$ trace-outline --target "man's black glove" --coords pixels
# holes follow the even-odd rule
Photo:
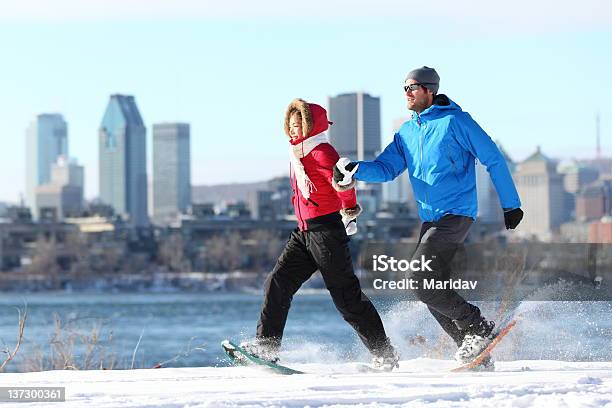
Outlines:
[[[345,191],[354,188],[356,183],[353,177],[354,173],[356,172],[358,167],[358,163],[352,162],[347,158],[344,157],[339,159],[333,169],[333,183],[334,188],[338,191]]]
[[[506,229],[514,229],[518,226],[522,219],[524,214],[520,208],[516,208],[508,211],[504,211],[504,217],[505,225]]]

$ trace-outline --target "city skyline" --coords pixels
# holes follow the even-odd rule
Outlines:
[[[402,86],[407,71],[422,65],[434,66],[441,75],[441,90],[475,118],[494,140],[499,141],[515,161],[525,160],[540,144],[552,157],[594,157],[596,148],[596,116],[599,112],[602,156],[612,156],[612,106],[606,96],[612,92],[612,80],[607,74],[612,66],[612,56],[605,51],[612,42],[610,5],[592,0],[577,10],[556,2],[543,7],[523,2],[531,12],[518,14],[519,6],[491,6],[481,1],[474,5],[419,5],[419,18],[411,17],[417,8],[398,1],[385,0],[376,6],[361,4],[346,10],[337,3],[327,7],[320,3],[296,13],[268,0],[259,5],[253,19],[251,4],[234,5],[240,13],[227,12],[233,7],[181,1],[165,6],[153,2],[145,9],[129,2],[117,8],[101,2],[86,7],[68,0],[53,9],[24,0],[1,15],[0,38],[12,38],[3,45],[7,62],[0,77],[0,110],[6,113],[0,138],[6,150],[13,152],[0,163],[0,201],[17,202],[25,192],[24,177],[14,178],[13,174],[25,174],[25,125],[40,112],[60,112],[69,124],[70,151],[86,169],[85,196],[90,199],[99,195],[97,153],[92,148],[108,95],[118,93],[137,96],[146,128],[161,122],[190,122],[193,185],[262,180],[287,173],[286,141],[281,127],[285,107],[296,96],[323,105],[329,96],[350,92],[366,92],[381,100],[382,147],[391,141],[393,120],[407,114]],[[309,40],[300,41],[288,34],[305,31]],[[295,48],[312,59],[289,56]],[[149,131],[147,156],[151,157],[152,138]]]
[[[156,225],[168,225],[180,219],[179,214],[187,214],[191,203],[190,164],[190,127],[189,123],[169,122],[153,124],[152,134],[153,142],[152,172],[147,179],[146,129],[134,95],[111,94],[99,128],[100,199],[133,226],[147,226],[151,215]],[[539,145],[527,159],[515,161],[498,145],[514,175],[514,179],[527,215],[524,221],[523,233],[550,239],[560,233],[580,240],[592,233],[588,224],[580,224],[579,220],[609,214],[606,205],[607,184],[612,176],[612,157],[599,161],[563,162],[544,154]],[[360,92],[337,95],[328,99],[330,121],[342,123],[329,133],[331,141],[337,146],[341,154],[372,160],[380,146],[380,99]],[[56,163],[48,163],[50,168],[39,169],[52,174],[50,183],[40,183],[36,190],[37,200],[42,204],[30,207],[36,218],[44,221],[82,214],[84,168],[62,153]],[[61,114],[39,114],[28,132],[28,137],[42,137],[44,146],[54,147],[42,153],[68,152],[68,124]],[[235,216],[275,217],[270,212],[283,194],[265,189],[252,191],[246,201],[238,201],[227,204],[227,214]],[[498,225],[502,218],[500,205],[487,171],[477,163],[479,218],[484,224]],[[371,217],[382,208],[390,209],[406,200],[388,202],[389,207],[383,206],[380,194],[381,184],[367,184],[359,187],[361,201],[369,210],[362,216]],[[403,176],[389,184],[385,195],[403,195],[400,182],[410,183]],[[28,152],[35,157],[41,154],[31,142]],[[401,126],[399,117],[394,123],[394,130]],[[38,132],[40,120],[44,123],[43,132]],[[152,201],[147,208],[147,199]]]
[[[601,139],[596,139],[594,146],[594,150],[591,155],[558,157],[548,154],[552,159],[559,162],[570,162],[574,160],[582,160],[595,159],[599,151],[601,158],[612,158],[612,155],[601,154]],[[237,179],[230,182],[225,182],[205,184],[201,184],[191,183],[192,186],[197,185],[204,185],[225,184],[249,182],[257,182],[272,179],[272,178],[286,176],[286,170],[285,173],[271,174],[262,178],[249,180],[243,179]],[[151,125],[151,139],[150,143],[146,143],[147,146],[154,144],[154,135],[153,131],[157,125],[166,125],[181,124],[189,128],[191,124],[173,121],[167,121],[159,123],[155,123]],[[69,128],[68,122],[61,113],[42,113],[36,114],[36,118],[44,117],[56,117],[62,120],[64,127]],[[147,165],[147,184],[148,188],[152,188],[154,183],[154,177],[155,169]],[[535,145],[524,159],[516,159],[510,155],[509,157],[514,163],[518,163],[529,158],[535,152],[541,149],[541,145]],[[370,98],[373,98],[366,93],[360,92],[352,92],[328,97],[328,102],[341,96],[345,97],[347,96],[360,94]],[[154,164],[155,152],[147,148],[147,152],[145,156],[145,161]],[[84,197],[86,200],[101,199],[102,197],[100,190]],[[0,202],[17,203],[20,198],[27,198],[27,195],[22,195],[13,200],[9,199],[0,199]],[[68,141],[69,131],[66,131],[63,136],[65,143],[66,154],[69,146]],[[37,121],[33,120],[25,133],[29,135],[31,127]],[[78,155],[72,155],[69,157],[79,160]],[[150,138],[147,134],[145,125],[145,138]],[[394,129],[397,128],[397,119],[394,123]],[[403,120],[408,120],[410,116],[401,118]],[[381,150],[387,145],[384,141]],[[119,94],[110,95],[111,99]],[[62,154],[57,157],[63,157],[68,155]],[[154,211],[148,211],[152,216]],[[98,166],[102,163],[98,160]],[[595,120],[599,119],[597,114]],[[128,97],[134,98],[130,94]],[[547,150],[546,147],[541,150]],[[329,106],[325,105],[328,110]],[[499,148],[503,148],[501,144]],[[189,172],[190,176],[191,179],[191,172]],[[373,99],[380,99],[375,97]],[[506,153],[504,148],[504,154]]]

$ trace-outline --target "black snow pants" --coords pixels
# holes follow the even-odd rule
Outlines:
[[[374,306],[362,291],[359,281],[354,272],[346,232],[339,213],[331,214],[307,220],[308,229],[304,232],[297,229],[292,232],[286,245],[273,270],[268,276],[265,283],[265,294],[257,329],[257,338],[271,343],[279,348],[293,296],[315,271],[319,270],[336,307],[343,317],[355,330],[361,340],[373,355],[380,355],[388,347],[387,338],[380,316]]]
[[[458,345],[461,345],[466,329],[475,323],[479,323],[482,318],[479,308],[469,303],[455,291],[451,289],[423,289],[423,279],[433,279],[438,282],[450,279],[451,270],[450,264],[457,250],[463,243],[473,222],[471,218],[463,216],[449,214],[434,222],[424,222],[421,228],[419,240],[413,259],[420,259],[423,255],[427,260],[431,259],[430,268],[434,271],[423,271],[411,272],[411,277],[419,282],[419,288],[416,292],[418,298],[427,305],[430,312],[442,327]]]

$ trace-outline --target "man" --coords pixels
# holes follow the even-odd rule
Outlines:
[[[414,272],[412,276],[420,285],[416,293],[419,299],[425,303],[434,317],[460,347],[455,356],[459,362],[469,362],[487,346],[495,323],[485,320],[477,307],[467,302],[453,290],[425,290],[422,286],[423,279],[446,280],[450,274],[449,264],[459,244],[463,243],[477,214],[477,198],[475,172],[475,158],[486,166],[498,193],[503,208],[506,229],[515,229],[523,217],[520,200],[504,158],[495,144],[473,119],[448,97],[438,92],[440,78],[434,69],[424,66],[408,73],[404,86],[408,109],[414,112],[412,119],[404,123],[395,135],[394,139],[374,161],[351,162],[348,158],[341,158],[334,169],[334,187],[340,191],[354,187],[356,180],[368,182],[387,182],[399,176],[404,170],[408,170],[422,225],[418,244],[413,259],[427,258],[433,272]],[[492,361],[486,360],[483,368],[492,368]]]

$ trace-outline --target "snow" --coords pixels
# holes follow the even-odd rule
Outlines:
[[[504,361],[496,362],[496,371],[491,373],[449,373],[456,363],[449,360],[418,358],[401,362],[400,369],[391,373],[361,373],[357,363],[329,364],[295,364],[290,367],[310,373],[302,375],[282,376],[259,368],[241,367],[217,367],[183,368],[113,371],[54,371],[30,373],[0,374],[0,386],[66,386],[66,401],[61,407],[254,407],[267,406],[290,407],[340,407],[349,406],[372,407],[517,407],[612,407],[612,362],[572,362],[541,360]],[[50,403],[2,403],[3,407],[21,408],[39,406],[50,407]]]

